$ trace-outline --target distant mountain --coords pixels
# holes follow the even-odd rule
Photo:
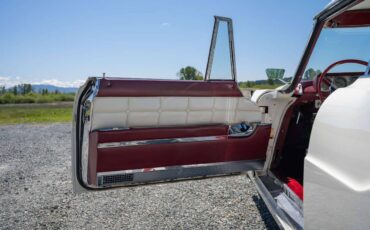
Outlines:
[[[34,85],[32,83],[32,89],[34,92],[38,92],[42,90],[42,89],[46,89],[50,92],[55,92],[56,90],[61,93],[76,93],[78,89],[79,88],[73,87],[60,87],[52,85],[48,85],[44,84]]]

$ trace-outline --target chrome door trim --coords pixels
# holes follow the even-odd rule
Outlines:
[[[88,190],[95,190],[84,182],[82,168],[82,153],[84,150],[82,145],[83,141],[83,136],[89,131],[85,129],[86,108],[85,103],[88,99],[92,97],[94,90],[97,90],[96,85],[99,80],[94,77],[89,77],[83,86],[80,87],[76,94],[75,99],[73,110],[72,133],[72,175],[73,189],[75,193],[79,193]]]
[[[91,130],[94,131],[106,132],[115,131],[126,131],[131,129],[128,127],[113,127],[111,128],[102,128],[95,130]]]
[[[116,187],[126,185],[134,185],[152,183],[175,181],[186,179],[203,178],[227,175],[230,174],[238,174],[252,170],[263,169],[264,159],[258,160],[224,162],[204,164],[198,164],[175,166],[160,167],[147,169],[138,169],[118,171],[103,172],[97,173],[97,182],[98,188]],[[122,181],[112,182],[114,177],[122,179]],[[104,179],[108,177],[108,181]]]
[[[203,136],[201,137],[193,137],[175,138],[155,139],[145,140],[129,141],[115,142],[103,143],[99,143],[97,147],[98,149],[111,148],[122,147],[139,146],[146,145],[165,144],[186,143],[192,142],[196,142],[215,141],[225,140],[228,138],[225,136]]]

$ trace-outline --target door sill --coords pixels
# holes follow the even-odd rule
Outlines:
[[[282,229],[303,229],[303,212],[300,206],[296,204],[296,202],[287,194],[283,184],[279,180],[269,173],[256,172],[256,173],[249,172],[248,175],[255,184],[257,188],[258,192],[265,203],[268,209],[278,225]]]
[[[259,170],[263,168],[264,160],[250,160],[246,161],[235,161],[214,163],[186,165],[178,166],[172,166],[152,168],[119,171],[101,172],[97,173],[97,187],[102,188],[136,185],[152,183],[175,181],[181,180],[203,178],[243,173],[252,170]]]

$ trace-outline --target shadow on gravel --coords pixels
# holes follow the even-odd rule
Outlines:
[[[253,195],[252,198],[256,205],[263,221],[266,227],[266,229],[271,230],[279,229],[279,228],[274,219],[270,213],[267,207],[261,197],[257,195]]]

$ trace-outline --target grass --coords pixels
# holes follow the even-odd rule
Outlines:
[[[30,93],[23,95],[19,95],[21,94],[15,95],[9,92],[4,94],[0,95],[0,104],[9,104],[30,103],[47,103],[58,102],[73,101],[74,99],[74,94],[72,93],[60,94],[62,93],[56,94],[55,93],[49,94]]]
[[[272,85],[266,84],[261,84],[259,85],[252,85],[249,87],[245,85],[240,85],[240,88],[256,89],[274,89],[282,85],[280,84],[281,85],[276,84]]]
[[[276,85],[260,84],[262,85],[255,85],[250,88],[259,89],[274,89],[282,85],[278,85],[274,84]]]
[[[72,105],[53,105],[31,106],[26,106],[22,105],[16,106],[9,105],[11,106],[0,106],[0,125],[8,124],[31,123],[40,123],[63,122],[72,122]]]

